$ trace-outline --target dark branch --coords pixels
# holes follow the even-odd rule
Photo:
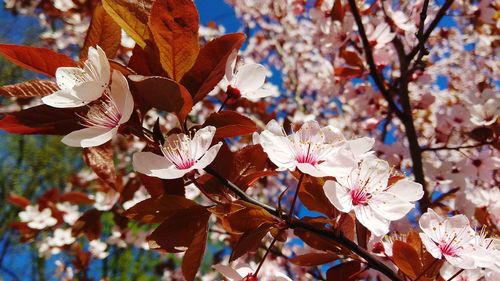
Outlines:
[[[356,5],[355,0],[348,0],[353,15],[356,23],[358,27],[358,29],[363,45],[365,56],[368,63],[370,72],[370,76],[374,79],[376,85],[395,114],[401,119],[405,119],[405,117],[394,101],[390,92],[386,88],[384,84],[383,78],[379,75],[373,56],[372,50],[365,31],[360,14],[358,10]]]
[[[295,229],[298,228],[309,231],[318,235],[337,242],[343,245],[362,258],[370,265],[370,267],[380,272],[385,275],[390,279],[394,281],[401,281],[398,275],[388,267],[370,254],[370,253],[363,249],[355,243],[344,236],[341,232],[332,230],[320,229],[314,226],[304,222],[295,217],[287,219],[288,224],[291,229]],[[210,167],[206,167],[205,171],[219,180],[220,182],[246,202],[259,206],[275,216],[278,217],[286,218],[287,214],[279,214],[278,210],[272,207],[252,198],[233,183],[223,177]]]

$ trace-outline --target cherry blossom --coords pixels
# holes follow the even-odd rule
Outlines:
[[[107,251],[106,253],[107,245],[106,243],[99,240],[93,240],[89,242],[89,250],[92,255],[98,259],[105,259],[109,254]]]
[[[407,179],[398,180],[395,184],[388,186],[388,181],[390,174],[390,168],[388,162],[374,158],[368,158],[363,160],[358,168],[354,168],[348,176],[336,177],[335,181],[331,180],[327,180],[323,188],[327,197],[334,206],[339,210],[347,213],[354,209],[357,220],[372,232],[375,236],[380,236],[389,232],[389,226],[390,222],[403,218],[414,206],[413,202],[419,200],[423,195],[423,190],[421,185]]]
[[[224,276],[227,280],[232,281],[249,281],[258,280],[257,276],[254,275],[254,269],[247,265],[241,265],[243,264],[238,265],[234,268],[230,266],[219,264],[211,266],[216,270]],[[274,276],[266,276],[269,278],[265,280],[276,281],[291,281],[292,279],[280,272],[274,272]]]
[[[75,237],[72,236],[71,228],[65,229],[57,228],[54,232],[52,237],[48,237],[48,245],[52,247],[63,247],[63,246],[72,244],[75,240]]]
[[[183,176],[187,173],[194,170],[202,170],[214,160],[223,142],[220,142],[211,147],[209,147],[215,134],[216,128],[212,126],[207,126],[197,131],[192,138],[184,134],[173,134],[168,137],[161,149],[163,156],[160,156],[151,152],[138,152],[133,155],[133,165],[135,171],[151,176],[167,179],[179,178]]]
[[[56,225],[57,221],[52,215],[51,209],[47,208],[40,210],[38,205],[30,205],[26,206],[25,210],[20,212],[19,216],[22,222],[27,222],[28,227],[35,229],[44,229]]]
[[[277,166],[279,171],[288,170],[292,171],[296,168],[302,172],[316,177],[333,176],[338,176],[347,174],[350,170],[356,164],[355,157],[345,140],[344,136],[336,129],[330,126],[320,128],[319,124],[315,121],[311,121],[304,123],[298,131],[288,136],[275,120],[271,120],[267,125],[265,130],[260,134],[254,133],[254,143],[260,143],[271,161]]]
[[[88,58],[84,63],[83,68],[75,67],[59,67],[56,72],[56,80],[60,90],[50,95],[43,97],[42,101],[49,106],[62,108],[73,107],[80,107],[98,99],[103,95],[108,88],[110,84],[111,73],[110,66],[105,53],[98,45],[97,48],[90,47],[88,53]],[[121,78],[114,75],[113,80]]]
[[[238,98],[242,97],[250,100],[255,101],[261,98],[273,95],[273,91],[268,90],[264,88],[267,71],[264,65],[252,63],[242,65],[236,71],[237,55],[237,51],[234,51],[228,59],[226,66],[225,75],[218,85],[223,91],[225,91],[229,98]]]
[[[457,267],[464,269],[472,269],[476,267],[474,259],[471,254],[472,252],[472,245],[474,237],[474,231],[470,226],[469,220],[463,215],[458,215],[448,218],[444,218],[435,213],[432,209],[428,209],[428,211],[422,215],[419,221],[420,228],[424,231],[420,233],[420,237],[428,252],[434,257],[439,259],[444,256],[449,263]]]
[[[88,105],[88,110],[84,115],[80,115],[81,119],[81,123],[85,128],[72,132],[62,138],[62,142],[69,146],[80,147],[89,147],[98,146],[112,139],[113,136],[117,134],[120,126],[128,121],[134,108],[133,99],[131,94],[125,77],[120,72],[114,71],[113,74],[114,79],[109,91],[105,91],[102,97]]]

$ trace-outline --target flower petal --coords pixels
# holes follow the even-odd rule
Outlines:
[[[367,137],[363,137],[358,139],[350,140],[348,142],[352,152],[355,156],[358,159],[362,158],[363,155],[367,153],[373,148],[376,139]]]
[[[471,256],[465,255],[453,255],[455,256],[444,255],[447,261],[451,264],[457,267],[464,269],[475,269],[476,267],[474,260]]]
[[[328,199],[339,211],[347,213],[351,211],[353,206],[351,197],[349,194],[348,189],[343,186],[338,184],[334,181],[328,179],[323,186],[323,188],[325,195]]]
[[[285,169],[295,169],[295,159],[293,153],[290,148],[289,140],[285,137],[278,136],[269,131],[263,131],[259,137],[259,141],[264,150],[267,154],[269,158],[274,164],[280,168]]]
[[[234,78],[234,82],[232,83],[235,87],[239,89],[242,94],[246,93],[251,92],[260,88],[263,86],[266,78],[266,71],[265,67],[259,64],[246,64],[241,67],[236,74]]]
[[[392,221],[398,220],[404,217],[410,210],[414,208],[414,204],[408,202],[403,200],[392,194],[387,192],[381,192],[377,193],[374,193],[368,204],[371,208],[381,216],[386,219]]]
[[[324,177],[329,175],[316,167],[308,163],[297,163],[296,166],[300,171],[306,174],[310,175],[314,177]]]
[[[217,154],[220,149],[222,145],[222,142],[220,142],[208,149],[201,159],[198,160],[193,167],[194,168],[199,169],[203,169],[211,163],[216,158]]]
[[[239,281],[245,277],[240,275],[239,272],[232,268],[232,267],[220,264],[216,264],[211,267],[213,268],[220,273],[226,278],[230,281]]]
[[[182,177],[183,175],[192,170],[192,168],[188,169],[181,170],[176,168],[166,157],[155,154],[151,152],[138,152],[133,155],[133,166],[135,171],[142,173],[146,175],[166,179],[173,179]]]
[[[364,160],[361,164],[359,173],[358,182],[357,182],[359,186],[366,186],[366,192],[371,193],[378,190],[379,191],[386,189],[388,182],[389,175],[390,169],[388,162],[380,159],[374,158],[369,158]]]
[[[257,102],[258,100],[262,98],[267,97],[274,95],[274,92],[270,90],[264,89],[258,89],[251,92],[246,92],[242,93],[242,97],[247,99],[253,102]]]
[[[395,195],[401,199],[406,201],[413,202],[417,201],[423,197],[424,192],[421,184],[415,182],[408,179],[402,179],[397,182],[390,187],[387,191]]]
[[[84,101],[77,97],[73,95],[71,90],[69,90],[64,89],[56,92],[47,96],[42,97],[42,102],[47,105],[52,107],[61,108],[71,108],[83,106],[89,103],[91,101]]]
[[[128,83],[124,75],[117,71],[113,71],[113,76],[110,95],[113,100],[116,104],[118,110],[121,114],[120,125],[128,121],[134,109],[134,105],[133,98],[129,89]]]
[[[233,76],[234,70],[235,68],[238,55],[238,50],[236,49],[234,49],[229,56],[226,63],[225,72],[225,77],[227,80],[228,81],[232,81],[234,77]],[[226,86],[227,88],[227,83]]]
[[[427,236],[434,241],[440,241],[442,238],[442,234],[440,230],[442,223],[445,219],[436,214],[433,210],[429,208],[426,213],[425,213],[420,217],[419,221],[419,225],[420,227]]]
[[[356,216],[356,219],[376,236],[383,236],[389,232],[389,226],[390,222],[373,211],[370,206],[361,206],[359,205],[354,207],[354,211]]]
[[[419,233],[420,238],[426,249],[434,258],[439,259],[441,258],[442,254],[441,255],[441,251],[439,248],[431,239],[432,238],[425,234],[427,233]]]
[[[193,147],[194,145],[195,151],[194,158],[198,160],[202,157],[209,148],[213,138],[216,132],[216,128],[213,126],[206,126],[197,131],[193,137],[192,142]]]
[[[59,88],[64,89],[71,89],[75,86],[85,81],[87,81],[88,76],[87,75],[83,69],[76,67],[59,67],[56,71],[56,81]]]
[[[73,87],[73,95],[74,95],[84,101],[88,101],[88,102],[96,100],[101,97],[104,92],[106,89],[106,87],[104,87],[97,82],[95,81],[87,81],[89,82],[84,82]]]
[[[108,141],[112,139],[112,138],[117,132],[117,128],[110,129],[108,128],[98,128],[93,127],[89,128],[86,128],[74,131],[63,137],[61,141],[65,144],[69,146],[76,147],[92,147],[101,145]]]

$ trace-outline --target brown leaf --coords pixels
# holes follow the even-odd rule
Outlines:
[[[193,239],[184,255],[182,263],[182,270],[183,274],[187,281],[190,281],[194,280],[203,259],[206,247],[208,232],[208,216],[206,220],[204,225],[200,225],[198,232],[194,235]]]
[[[135,174],[139,177],[144,186],[148,192],[152,197],[157,197],[163,194],[166,194],[184,196],[185,192],[184,182],[182,178],[174,179],[161,179],[156,177],[152,177],[139,173]]]
[[[217,128],[216,133],[213,139],[220,139],[228,137],[233,137],[251,134],[257,130],[256,124],[252,120],[245,116],[233,111],[224,110],[224,111],[217,113],[212,113],[207,119],[202,127],[211,125]]]
[[[341,0],[335,0],[334,4],[331,11],[331,17],[332,21],[339,21],[341,24],[343,21],[343,17],[344,19],[345,12],[342,6]]]
[[[151,7],[153,0],[143,0],[139,1],[131,0],[103,0],[102,3],[105,10],[113,19],[129,36],[133,38],[138,45],[143,48],[146,46],[146,42],[151,36],[147,25],[149,16],[149,11],[151,11]]]
[[[7,198],[7,202],[9,202],[9,203],[22,208],[26,208],[31,203],[30,200],[20,195],[18,195],[14,193],[9,193],[8,197]]]
[[[68,192],[63,194],[59,196],[59,201],[64,202],[69,202],[73,204],[93,204],[94,200],[88,197],[88,195],[84,193],[80,192]]]
[[[199,17],[193,0],[156,0],[153,5],[148,25],[160,54],[160,60],[164,69],[173,80],[180,81],[186,72],[193,66],[199,51],[198,35],[199,23]]]
[[[244,233],[239,239],[234,247],[230,257],[229,262],[231,262],[237,259],[245,254],[249,252],[255,251],[261,245],[261,241],[273,226],[273,223],[265,222],[260,225],[255,229],[249,230]]]
[[[184,251],[188,247],[190,246],[194,239],[199,233],[200,229],[206,228],[210,214],[205,207],[196,204],[184,209],[176,211],[168,216],[153,232],[148,238],[150,247],[154,249],[159,249],[171,253],[176,253]]]
[[[121,40],[121,28],[103,8],[102,4],[98,4],[94,9],[90,25],[88,29],[84,44],[81,50],[80,57],[82,61],[86,59],[88,55],[88,48],[91,47],[100,46],[105,51],[107,58],[114,58],[120,46]]]
[[[231,53],[235,50],[239,49],[246,37],[241,33],[234,33],[221,36],[209,42],[201,49],[194,65],[184,76],[182,80],[182,84],[185,85],[193,97],[194,104],[204,99],[209,92],[218,84],[225,74],[225,69],[226,63]]]
[[[123,215],[128,218],[136,220],[142,223],[146,223],[150,224],[155,223],[159,223],[166,219],[171,215],[178,211],[186,209],[190,207],[196,206],[196,203],[186,198],[181,196],[171,195],[163,195],[156,198],[150,198],[142,201],[138,203],[124,212]]]
[[[33,107],[18,112],[8,113],[5,115],[0,114],[0,128],[8,132],[18,134],[36,134],[59,135],[64,135],[76,130],[83,128],[79,123],[79,118],[75,113],[75,109],[67,109],[55,108],[43,105]]]
[[[337,254],[329,252],[313,252],[305,254],[297,256],[296,256],[288,260],[290,262],[296,265],[301,266],[316,266],[325,264],[337,260],[338,258]]]
[[[275,170],[267,171],[268,165],[268,159],[267,155],[263,150],[261,145],[249,145],[234,153],[232,164],[228,166],[227,163],[225,166],[231,170],[230,176],[227,178],[242,189],[246,190],[248,186],[260,177],[276,174]]]
[[[55,77],[56,70],[60,67],[73,67],[77,65],[72,59],[65,55],[56,53],[48,49],[17,45],[7,44],[0,44],[0,52],[6,59],[19,66],[45,75],[51,77]]]
[[[356,273],[360,271],[361,267],[361,263],[358,261],[348,261],[332,267],[328,270],[326,275],[327,277],[327,281],[346,280],[344,281],[355,280],[354,278],[357,274]]]
[[[184,120],[191,110],[193,104],[192,99],[188,91],[180,84],[173,80],[167,78],[156,76],[148,76],[150,77],[135,75],[130,77],[132,82],[132,93],[149,108],[154,107],[160,110],[176,113],[180,120]]]
[[[270,223],[274,224],[277,223],[276,219],[268,212],[264,209],[258,206],[238,200],[231,203],[239,206],[244,207],[238,210],[221,217],[224,229],[230,233],[244,233],[258,228],[261,224],[266,223]]]
[[[396,266],[405,274],[412,279],[415,279],[423,270],[421,262],[418,254],[416,250],[410,245],[402,241],[396,240],[393,244],[393,260]]]
[[[87,237],[89,241],[99,239],[102,230],[102,226],[100,220],[101,212],[95,209],[91,209],[83,214],[74,224],[72,228],[72,236],[76,237],[83,233]]]
[[[9,97],[27,98],[32,97],[39,97],[48,95],[60,90],[55,82],[47,80],[32,80],[30,81],[22,82],[17,84],[4,86],[0,87],[0,96]]]
[[[324,181],[320,179],[311,177],[306,177],[306,178],[300,189],[299,194],[299,198],[306,208],[312,211],[316,211],[324,214],[328,217],[334,217],[336,213],[335,209],[328,199],[324,193],[323,188]]]
[[[120,186],[116,184],[117,179],[113,157],[113,148],[110,141],[102,145],[94,147],[84,148],[82,151],[84,160],[89,167],[95,172],[98,177],[102,180],[110,187],[120,191]]]

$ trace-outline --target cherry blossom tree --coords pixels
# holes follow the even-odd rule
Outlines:
[[[91,172],[78,174],[66,185],[46,192],[36,199],[12,193],[8,200],[19,209],[19,219],[11,225],[23,242],[37,244],[40,256],[49,257],[62,251],[73,257],[72,265],[58,261],[59,278],[89,280],[91,260],[106,260],[111,254],[110,247],[137,248],[177,259],[162,269],[163,280],[348,280],[498,280],[500,276],[498,224],[500,220],[499,157],[498,38],[500,23],[498,1],[473,1],[237,0],[228,0],[244,24],[243,33],[223,34],[218,27],[201,27],[195,3],[191,0],[14,1],[6,1],[6,6],[19,13],[38,14],[41,23],[51,27],[42,37],[42,47],[0,44],[0,54],[11,62],[45,77],[1,87],[0,96],[12,98],[30,98],[29,106],[17,111],[7,111],[0,121],[0,128],[10,134],[61,135],[63,144],[82,148],[83,159]],[[78,60],[68,55],[73,47],[80,49]],[[106,216],[113,217],[111,227],[102,227]],[[64,25],[52,24],[64,18]]]

